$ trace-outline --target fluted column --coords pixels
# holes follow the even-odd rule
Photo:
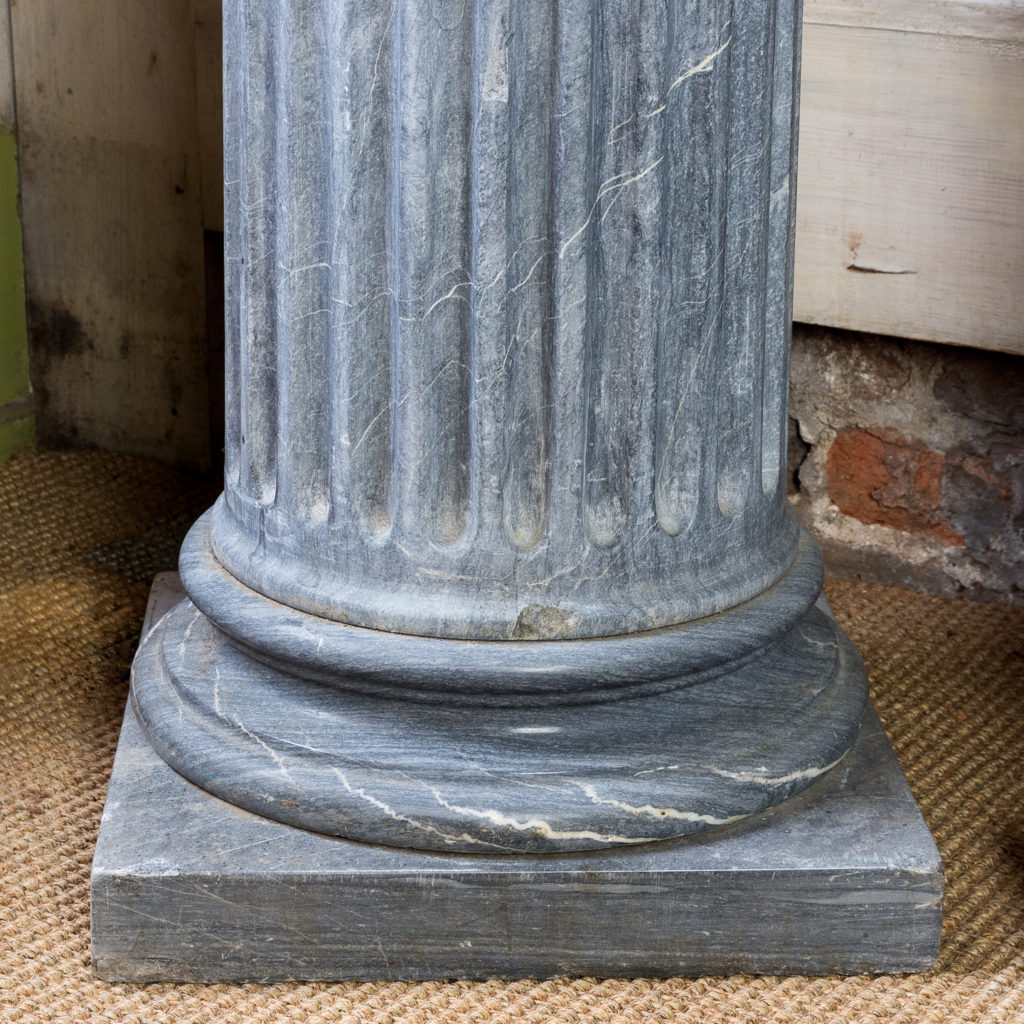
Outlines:
[[[864,696],[863,672],[848,642],[813,605],[820,592],[820,558],[784,499],[799,15],[797,0],[476,0],[226,0],[227,431],[225,494],[195,528],[181,558],[189,598],[149,642],[160,683],[136,683],[136,709],[161,753],[202,785],[271,816],[345,835],[440,848],[560,849],[653,839],[725,823],[784,797],[827,770],[852,742]]]
[[[368,627],[444,637],[583,637],[665,626],[721,611],[757,594],[779,578],[793,560],[798,531],[784,497],[788,237],[792,218],[794,5],[710,0],[636,5],[623,2],[368,3],[255,0],[228,8],[229,397],[226,490],[212,521],[212,546],[224,566],[247,585],[294,607]]]

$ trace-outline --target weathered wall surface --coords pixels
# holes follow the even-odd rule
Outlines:
[[[72,5],[58,0],[13,3],[11,13],[32,372],[40,441],[54,445],[89,445],[150,455],[194,469],[210,462],[201,176],[197,122],[195,19],[192,1],[167,4],[106,0]]]
[[[21,228],[18,205],[18,176],[13,71],[11,65],[9,6],[7,0],[0,0],[0,460],[5,459],[30,440],[34,432],[33,403],[29,381],[29,363],[25,307]]]
[[[934,592],[1024,603],[1024,360],[1019,357],[798,325],[795,333],[792,365],[790,467],[793,478],[792,500],[804,521],[822,541],[831,573],[917,586]]]

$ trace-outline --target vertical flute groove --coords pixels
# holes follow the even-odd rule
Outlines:
[[[465,531],[472,535],[479,526],[483,502],[481,465],[484,459],[484,447],[481,428],[483,389],[480,375],[481,361],[477,297],[479,282],[477,275],[479,232],[477,192],[480,153],[479,144],[480,123],[482,119],[480,78],[485,61],[481,38],[484,20],[481,12],[482,0],[468,0],[472,8],[469,36],[471,59],[467,86],[468,119],[466,166],[467,222],[467,253],[466,276],[469,283],[466,292],[466,379],[467,397],[466,420],[467,446]]]
[[[326,520],[330,510],[329,475],[330,382],[329,377],[331,264],[327,223],[331,199],[322,195],[323,169],[329,165],[328,148],[332,130],[326,94],[329,76],[324,9],[298,0],[287,0],[286,16],[279,19],[284,29],[288,59],[284,78],[286,115],[281,126],[282,164],[287,170],[278,184],[283,228],[280,237],[279,359],[283,377],[280,442],[287,450],[281,462],[280,484],[296,516],[318,523]]]
[[[464,536],[469,519],[469,493],[471,381],[469,334],[470,230],[469,150],[472,127],[471,107],[475,10],[468,3],[456,10],[444,0],[435,0],[434,17],[451,18],[450,35],[431,33],[431,39],[443,42],[438,58],[449,73],[438,94],[448,106],[447,115],[429,134],[429,165],[440,173],[428,175],[430,203],[429,232],[433,237],[435,224],[445,222],[449,229],[436,242],[432,265],[449,262],[429,301],[421,305],[423,330],[429,351],[437,352],[438,369],[426,384],[428,430],[437,440],[436,458],[428,459],[430,508],[429,533],[432,540],[442,544],[454,544]],[[444,48],[456,49],[451,60],[444,60]]]
[[[771,70],[774,53],[774,3],[764,14],[752,5],[734,5],[732,22],[735,56],[729,65],[732,84],[730,111],[740,131],[734,130],[730,141],[727,228],[727,273],[739,275],[748,267],[762,268],[767,254],[767,202],[771,152]],[[728,288],[725,309],[724,365],[718,393],[725,428],[719,436],[718,467],[718,504],[723,515],[736,518],[744,512],[760,469],[760,440],[762,371],[765,313],[765,278],[754,274],[743,288]],[[758,454],[753,470],[749,463],[751,449]]]
[[[616,281],[611,279],[615,259],[614,242],[600,229],[621,183],[630,173],[630,157],[636,154],[633,134],[626,154],[617,147],[601,146],[599,139],[605,134],[595,122],[597,111],[615,111],[616,89],[608,97],[608,50],[615,40],[610,41],[604,18],[614,19],[614,12],[594,4],[593,33],[592,106],[588,169],[592,205],[581,241],[587,262],[586,379],[588,389],[583,498],[585,531],[590,542],[599,548],[610,548],[621,539],[629,515],[628,488],[629,463],[623,432],[629,429],[628,382],[630,355],[627,344],[619,343],[615,333],[623,327],[616,309]]]
[[[626,454],[627,470],[623,484],[632,522],[632,536],[654,525],[655,458],[654,454],[658,368],[658,341],[662,324],[663,298],[657,266],[666,233],[665,206],[668,191],[665,167],[668,157],[666,145],[667,126],[676,115],[672,96],[666,91],[666,40],[669,26],[668,5],[658,0],[639,0],[624,25],[623,50],[635,53],[634,66],[621,82],[623,95],[636,95],[636,157],[632,172],[621,184],[622,188],[610,197],[598,228],[613,226],[617,236],[606,247],[614,262],[610,277],[616,287],[615,314],[610,323],[615,344],[624,344],[629,354],[627,378],[630,397],[626,413],[616,426]]]
[[[507,536],[518,549],[529,550],[540,541],[546,522],[549,465],[554,273],[553,169],[555,137],[553,62],[548,51],[553,44],[557,52],[557,4],[547,4],[527,14],[525,5],[512,3],[509,36],[513,50],[508,60],[518,71],[508,80],[509,132],[507,183],[507,257],[505,325],[508,353],[503,520]]]
[[[387,533],[391,522],[390,503],[392,474],[393,400],[392,375],[395,351],[393,342],[392,215],[390,200],[397,177],[393,144],[395,90],[394,59],[396,8],[377,4],[347,4],[344,30],[353,45],[340,75],[345,76],[340,107],[342,129],[336,131],[339,210],[335,227],[335,245],[342,257],[338,270],[335,309],[335,346],[345,354],[335,382],[335,406],[343,431],[339,440],[340,470],[347,485],[346,504],[358,530],[365,537],[378,538]]]
[[[245,318],[243,299],[245,294],[243,256],[245,249],[241,219],[244,161],[244,147],[237,131],[227,131],[224,139],[225,295],[225,477],[229,492],[239,486],[240,476],[242,413],[240,395],[242,382],[241,353],[241,335]],[[247,80],[243,67],[239,66],[239,53],[236,47],[227,47],[224,56],[224,119],[226,124],[235,126],[244,116],[244,87]],[[226,0],[224,7],[225,36],[230,39],[239,39],[242,20],[242,0]]]
[[[799,89],[802,13],[802,0],[791,0],[781,8],[776,28],[776,90],[773,112],[775,130],[780,136],[778,149],[773,152],[772,205],[773,230],[769,251],[769,273],[768,292],[772,306],[768,312],[766,327],[766,366],[776,374],[766,389],[766,430],[763,459],[765,465],[764,492],[768,497],[774,491],[784,494],[783,470],[787,463],[789,370],[793,313],[793,288],[796,212],[796,189],[799,106],[797,100]],[[785,60],[786,54],[792,54],[792,64]]]
[[[572,533],[585,532],[583,501],[585,470],[590,339],[588,291],[591,269],[587,248],[587,227],[592,200],[592,161],[590,157],[594,130],[593,68],[595,60],[593,41],[597,6],[588,0],[559,0],[556,10],[558,18],[555,85],[557,98],[555,147],[556,151],[553,185],[557,196],[553,211],[555,256],[552,314],[552,396],[548,511],[550,524],[570,524]],[[549,546],[556,541],[550,528],[546,539]]]
[[[664,84],[664,42],[667,25],[664,6],[656,3],[635,8],[598,8],[600,28],[595,54],[602,90],[594,89],[594,104],[609,122],[592,136],[592,150],[596,171],[591,240],[595,256],[590,299],[595,328],[587,343],[593,348],[586,450],[585,521],[589,540],[599,548],[618,544],[633,522],[636,529],[651,516],[654,468],[647,408],[636,396],[653,389],[656,373],[661,297],[651,274],[655,254],[660,248],[664,195],[665,125],[674,104]]]
[[[794,4],[791,0],[782,0],[777,9],[774,46],[772,125],[769,231],[766,265],[765,347],[761,457],[762,492],[769,496],[780,486],[782,465],[785,456],[786,424],[787,371],[789,340],[789,242],[792,210],[790,173],[791,169],[794,85],[791,66],[781,57],[792,47]]]
[[[458,541],[465,531],[468,511],[469,411],[468,291],[470,286],[468,159],[470,121],[467,98],[472,65],[472,9],[431,0],[400,7],[404,74],[402,82],[402,194],[397,198],[401,209],[400,373],[401,445],[399,461],[403,469],[403,511],[409,514],[414,535],[448,546]]]
[[[243,352],[243,489],[263,507],[272,504],[276,490],[278,414],[276,326],[278,299],[276,274],[278,154],[276,130],[267,128],[280,123],[277,39],[267,0],[256,0],[245,6],[248,98],[246,105],[246,191],[244,209],[248,258],[249,304]]]
[[[489,537],[507,541],[502,520],[503,484],[506,463],[505,405],[508,395],[509,360],[506,324],[506,292],[508,285],[508,164],[514,143],[509,130],[509,87],[510,0],[474,0],[474,44],[470,162],[470,281],[469,308],[471,375],[470,426],[471,430],[473,526]]]
[[[402,388],[406,374],[403,357],[403,283],[407,275],[406,256],[403,234],[403,184],[404,180],[403,153],[405,90],[403,67],[405,36],[404,0],[393,0],[391,11],[391,62],[389,80],[390,143],[387,176],[389,279],[389,307],[390,463],[390,480],[392,499],[392,529],[400,528],[409,522],[408,483],[410,453],[405,442],[408,414]]]
[[[764,492],[762,457],[765,444],[765,391],[770,390],[766,357],[769,344],[765,329],[771,301],[772,223],[772,175],[777,135],[773,118],[777,37],[777,13],[784,0],[770,4],[762,45],[764,57],[762,103],[759,120],[764,134],[758,166],[757,188],[760,199],[761,213],[756,240],[756,265],[765,268],[764,278],[759,287],[750,289],[754,294],[749,337],[752,387],[751,398],[751,430],[749,456],[752,471],[748,487],[748,497],[761,499]]]
[[[388,335],[389,435],[388,440],[390,515],[390,527],[394,530],[396,521],[403,517],[405,493],[402,483],[405,468],[402,463],[401,432],[402,421],[401,390],[401,308],[400,297],[403,268],[403,243],[401,230],[402,134],[402,85],[403,19],[400,7],[403,0],[393,0],[390,15],[390,44],[388,161],[386,179],[388,279]]]
[[[684,60],[664,84],[668,98],[664,182],[667,222],[661,267],[665,280],[662,323],[659,337],[656,439],[655,510],[660,527],[672,536],[685,535],[698,519],[704,463],[708,452],[715,452],[719,426],[714,391],[714,369],[720,346],[725,280],[724,269],[725,178],[727,170],[729,59],[725,52],[731,45],[731,26],[719,0],[696,0],[692,16],[683,23],[683,39],[676,38],[674,26],[668,33],[668,48]]]

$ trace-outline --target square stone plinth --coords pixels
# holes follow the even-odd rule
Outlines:
[[[153,752],[129,708],[124,720],[93,865],[91,888],[93,965],[98,976],[109,981],[236,981],[594,976],[661,976],[742,973],[803,974],[919,971],[933,964],[938,954],[943,884],[941,860],[873,708],[869,706],[858,741],[840,767],[788,803],[728,828],[685,839],[580,854],[495,856],[428,853],[376,846],[312,834],[235,808],[181,778]],[[153,586],[146,628],[182,595],[176,576],[166,573]]]

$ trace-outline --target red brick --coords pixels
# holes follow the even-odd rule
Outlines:
[[[942,506],[942,485],[945,462],[945,455],[892,431],[880,429],[871,431],[855,428],[838,433],[827,456],[827,472],[830,498],[841,512],[868,524],[880,524],[900,530],[931,533],[947,545],[964,546],[964,538],[951,527]]]

